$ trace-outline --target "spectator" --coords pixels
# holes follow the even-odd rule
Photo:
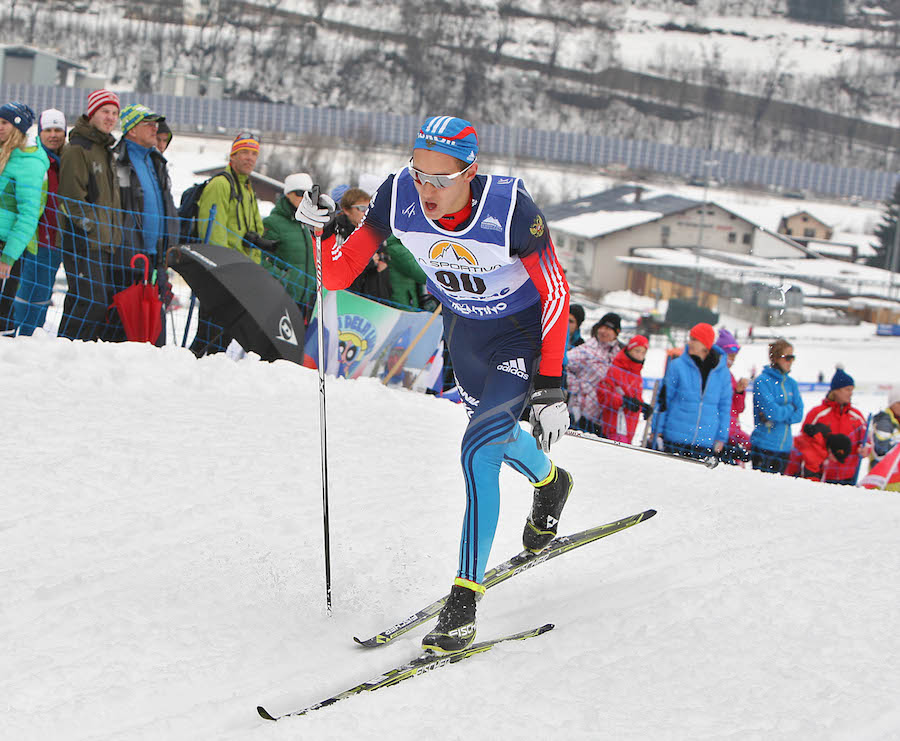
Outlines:
[[[120,118],[123,135],[118,144],[113,148],[123,211],[123,233],[125,245],[121,252],[121,259],[114,261],[122,276],[113,282],[127,287],[141,276],[130,267],[131,256],[139,252],[148,256],[151,266],[157,266],[157,277],[161,298],[171,294],[165,268],[166,251],[170,245],[177,244],[179,235],[178,217],[172,194],[166,158],[156,149],[156,138],[159,122],[165,118],[140,104],[132,104],[122,109]],[[165,340],[165,311],[162,315],[162,330],[156,344],[163,344]],[[124,339],[124,332],[115,338]]]
[[[569,407],[573,421],[573,427],[598,435],[602,434],[601,410],[597,397],[597,388],[622,346],[617,339],[621,326],[621,319],[617,313],[606,313],[592,328],[590,338],[580,346],[567,353],[567,382],[569,394]]]
[[[261,263],[261,250],[253,245],[264,230],[255,192],[250,181],[250,175],[255,168],[260,151],[259,137],[255,134],[243,132],[237,135],[231,147],[228,164],[224,170],[210,179],[199,199],[197,208],[198,236],[204,237],[212,206],[216,206],[215,218],[208,242],[236,249],[257,263]]]
[[[580,333],[580,327],[584,321],[585,317],[585,311],[582,305],[578,304],[570,304],[569,311],[567,348],[571,349],[583,345],[584,341]]]
[[[793,346],[783,338],[770,343],[768,351],[769,364],[754,381],[753,398],[753,417],[755,426],[751,436],[751,462],[754,469],[777,474],[784,473],[789,458],[792,445],[792,425],[800,422],[803,418],[803,404],[797,382],[789,375],[795,358]]]
[[[309,320],[316,298],[316,271],[314,247],[309,228],[293,218],[304,193],[313,187],[312,177],[306,173],[293,173],[284,180],[283,195],[279,197],[272,212],[263,221],[265,228],[264,237],[278,243],[274,255],[290,267],[285,271],[278,263],[274,266],[279,278],[299,308],[305,321]]]
[[[873,429],[873,446],[870,458],[870,470],[896,445],[900,442],[900,384],[893,384],[889,390],[887,407],[875,415],[872,421]]]
[[[344,242],[363,221],[371,196],[360,188],[348,188],[342,195],[339,204],[340,210],[330,224],[325,228],[323,236],[326,240],[333,234],[338,243]],[[391,276],[386,251],[383,243],[350,286],[350,290],[376,300],[391,300],[393,291],[391,281]]]
[[[55,109],[48,109],[42,112],[38,122],[38,135],[40,143],[49,159],[49,168],[47,172],[47,201],[38,226],[37,244],[31,244],[21,258],[21,275],[14,306],[14,319],[20,335],[31,336],[37,327],[43,327],[51,300],[54,281],[62,259],[59,244],[57,195],[59,179],[60,153],[65,146],[66,122],[63,112]]]
[[[733,465],[742,464],[750,460],[750,437],[740,428],[740,414],[745,410],[745,392],[750,382],[749,378],[743,377],[737,380],[731,370],[740,348],[734,335],[723,327],[719,332],[716,344],[714,349],[724,355],[731,379],[732,397],[729,438],[721,457],[722,461]]]
[[[34,113],[28,106],[18,102],[11,102],[0,106],[0,249],[0,324],[0,334],[13,335],[16,327],[13,317],[13,300],[17,293],[23,255],[27,248],[32,248],[35,242],[38,223],[43,211],[45,198],[44,187],[49,160],[41,146],[27,144],[27,133],[34,121]]]
[[[786,473],[814,480],[837,484],[854,485],[861,455],[868,454],[864,450],[867,421],[864,415],[851,404],[854,382],[853,378],[839,367],[831,380],[830,390],[821,404],[810,410],[805,419],[801,432],[794,439],[794,449],[791,453]]]
[[[704,458],[721,452],[729,437],[730,417],[732,390],[726,362],[721,354],[712,350],[716,337],[714,328],[706,323],[699,323],[690,330],[686,351],[669,363],[658,399],[659,424],[658,429],[666,452],[697,458]]]
[[[330,195],[332,199],[336,204],[340,203],[342,197],[345,192],[349,190],[350,186],[346,184],[341,184],[336,186],[331,190]]]
[[[170,128],[166,122],[164,117],[159,120],[156,136],[156,149],[163,155],[173,139],[173,134]]]
[[[635,335],[617,355],[605,376],[600,382],[597,388],[598,401],[602,411],[601,424],[602,436],[611,440],[631,443],[641,412],[646,420],[652,412],[652,406],[642,401],[643,383],[641,372],[648,348],[648,339],[641,335]]]
[[[425,309],[433,311],[437,306],[437,300],[429,295],[426,288],[426,275],[414,257],[396,236],[392,234],[383,242],[383,250],[389,266],[391,289],[391,302],[400,308]]]
[[[235,138],[230,149],[229,162],[224,171],[212,177],[203,190],[197,204],[197,222],[198,236],[202,240],[205,235],[213,206],[215,206],[215,216],[209,235],[209,242],[237,250],[259,265],[262,261],[262,251],[257,245],[273,246],[262,241],[261,235],[265,228],[259,210],[256,195],[250,181],[250,175],[255,168],[260,150],[259,135],[242,131]],[[197,332],[190,349],[197,356],[224,351],[233,339],[227,328],[221,328],[213,323],[211,315],[201,303],[198,312]]]
[[[63,263],[67,273],[68,288],[58,335],[72,339],[92,340],[99,338],[104,329],[106,313],[116,289],[111,280],[110,264],[122,241],[120,218],[121,199],[111,149],[115,142],[112,132],[118,121],[120,106],[117,95],[107,90],[97,90],[88,95],[87,112],[78,118],[69,135],[69,144],[61,154],[58,196],[62,218],[59,222],[62,239]]]

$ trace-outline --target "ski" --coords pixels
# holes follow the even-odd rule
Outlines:
[[[276,721],[286,717],[303,715],[363,692],[369,692],[397,684],[402,681],[463,660],[472,656],[483,653],[501,643],[517,640],[522,640],[541,635],[553,629],[554,624],[546,624],[537,628],[508,635],[474,644],[468,648],[458,652],[443,655],[423,654],[408,662],[340,693],[301,710],[275,716],[259,705],[257,711],[263,719]]]
[[[523,551],[488,571],[482,583],[487,590],[526,570],[587,544],[629,528],[655,515],[657,510],[650,509],[620,520],[595,527],[570,535],[556,537],[543,551],[536,553]],[[354,636],[354,640],[361,646],[371,648],[386,644],[438,615],[449,595],[445,595],[399,623],[372,637],[364,640]]]

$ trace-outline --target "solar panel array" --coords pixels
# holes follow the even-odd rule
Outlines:
[[[726,183],[744,184],[837,197],[852,197],[881,201],[889,199],[900,176],[897,172],[856,168],[738,152],[677,146],[644,140],[540,130],[498,125],[478,126],[482,153],[554,163],[651,171],[682,177],[707,176]],[[178,97],[171,95],[121,93],[122,103],[141,102],[165,115],[172,124],[206,132],[231,133],[245,128],[267,134],[317,135],[347,141],[362,139],[375,145],[410,146],[421,119],[403,115],[220,99]],[[38,112],[49,107],[59,108],[72,118],[85,109],[87,90],[76,88],[23,85],[0,85],[0,99],[24,101]]]

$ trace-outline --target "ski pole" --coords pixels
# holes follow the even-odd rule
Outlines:
[[[684,456],[670,454],[662,451],[636,446],[626,443],[602,438],[580,430],[569,429],[565,434],[571,436],[621,448],[655,455],[673,459],[702,465],[710,469],[714,468],[718,465],[719,461],[717,457],[711,455],[701,459]]]
[[[314,228],[317,303],[318,307],[317,338],[317,363],[319,384],[320,432],[320,450],[323,508],[324,548],[326,599],[326,606],[329,617],[332,613],[332,597],[330,551],[330,541],[327,462],[326,423],[324,328],[325,315],[323,295],[322,268],[322,227]],[[319,196],[319,186],[314,186],[309,193],[311,199],[317,207]]]

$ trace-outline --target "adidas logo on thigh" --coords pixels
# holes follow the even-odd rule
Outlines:
[[[527,373],[524,359],[520,358],[505,361],[497,365],[497,370],[503,371],[517,376],[525,380],[529,380],[529,374]]]

